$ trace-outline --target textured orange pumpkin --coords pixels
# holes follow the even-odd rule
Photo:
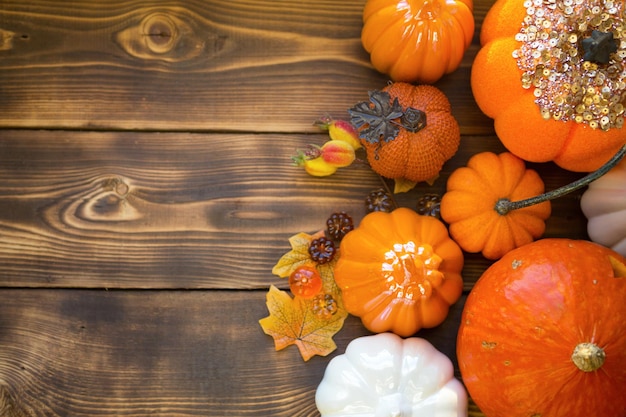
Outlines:
[[[461,273],[464,261],[462,251],[455,242],[451,240],[443,223],[431,216],[422,216],[407,208],[398,208],[390,213],[382,212],[373,212],[365,216],[358,227],[347,234],[341,242],[341,255],[334,269],[335,281],[342,291],[342,299],[348,312],[360,318],[367,329],[376,333],[390,331],[404,337],[412,335],[422,328],[434,327],[443,322],[449,312],[449,306],[458,300],[463,288]]]
[[[472,156],[465,167],[459,168],[452,173],[447,182],[447,189],[440,204],[440,212],[442,219],[448,223],[451,237],[467,252],[481,252],[487,259],[498,259],[510,250],[531,242],[541,236],[545,230],[545,221],[551,214],[551,205],[549,201],[500,214],[497,206],[501,200],[518,201],[537,196],[544,192],[544,184],[536,171],[526,168],[523,161],[507,151],[498,155],[490,152],[483,152]]]
[[[361,37],[363,46],[370,55],[372,64],[376,70],[388,75],[395,81],[433,83],[441,78],[445,74],[450,73],[458,68],[465,52],[471,43],[474,32],[474,20],[472,12],[472,0],[368,0],[363,11],[363,27]]]
[[[549,2],[538,2],[515,0],[498,0],[485,17],[481,32],[481,47],[472,66],[471,86],[477,104],[486,115],[494,119],[494,125],[497,135],[509,151],[527,161],[540,162],[552,161],[566,169],[574,171],[593,171],[610,159],[626,141],[626,134],[622,129],[624,110],[623,96],[626,91],[626,77],[621,69],[623,56],[626,56],[626,32],[621,28],[625,2],[572,2],[572,6],[551,7]],[[607,57],[608,63],[595,62],[601,58],[588,54],[589,46],[594,44],[593,30],[612,32],[618,49]]]
[[[362,144],[367,154],[367,159],[372,169],[383,177],[397,180],[402,179],[414,182],[434,180],[439,174],[444,163],[457,152],[460,142],[460,131],[458,123],[452,114],[450,104],[444,93],[435,87],[427,85],[416,86],[406,83],[392,83],[381,91],[389,96],[383,105],[388,107],[381,110],[379,104],[361,103],[348,111],[352,114],[352,122],[358,129]],[[389,132],[382,129],[370,129],[371,125],[362,117],[355,116],[355,111],[359,106],[363,109],[380,110],[376,120],[383,120],[390,128],[394,128],[396,132],[386,137],[382,137]],[[406,128],[400,116],[409,114],[409,110],[420,114],[417,130]],[[378,92],[373,92],[374,96],[370,92],[370,101]],[[399,106],[391,106],[396,99]],[[389,120],[391,116],[395,120]]]
[[[511,251],[485,271],[468,296],[463,310],[457,343],[457,356],[463,381],[474,401],[487,417],[545,417],[586,416],[621,417],[626,416],[626,335],[623,330],[626,319],[626,260],[614,251],[591,242],[565,239],[543,239]]]

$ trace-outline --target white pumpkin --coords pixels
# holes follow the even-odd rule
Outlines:
[[[590,184],[582,196],[581,203],[581,208],[588,221],[587,228],[590,239],[595,242],[611,248],[626,257],[626,159],[623,159],[620,163],[604,175]]]
[[[345,353],[332,359],[327,367],[323,378],[316,392],[316,405],[322,417],[463,417],[467,416],[467,394],[461,382],[455,378],[452,363],[448,357],[439,351],[425,339],[415,337],[403,339],[393,333],[381,333],[376,335],[357,338],[350,342]]]

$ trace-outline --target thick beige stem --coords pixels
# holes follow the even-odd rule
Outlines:
[[[593,343],[580,343],[575,348],[572,354],[571,358],[575,365],[581,370],[585,372],[590,372],[595,371],[601,367],[604,363],[606,355],[603,349]]]

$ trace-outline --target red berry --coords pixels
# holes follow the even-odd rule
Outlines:
[[[310,256],[313,261],[319,264],[325,264],[331,261],[334,257],[336,251],[335,246],[333,241],[325,237],[319,237],[321,238],[314,239],[309,246],[308,251]]]
[[[290,289],[294,296],[305,298],[311,298],[317,295],[320,291],[322,287],[322,279],[315,267],[303,265],[299,267],[290,274],[289,281]]]
[[[345,211],[333,213],[326,221],[327,228],[326,232],[330,238],[336,241],[340,241],[348,232],[354,229],[354,224],[352,219]]]

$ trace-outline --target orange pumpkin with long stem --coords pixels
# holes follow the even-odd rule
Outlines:
[[[543,182],[533,170],[526,169],[522,160],[507,152],[498,155],[488,152],[479,153],[473,156],[466,167],[462,167],[454,171],[448,179],[447,190],[442,199],[440,207],[441,216],[449,224],[450,234],[463,249],[469,252],[481,252],[487,259],[497,259],[513,249],[531,242],[541,236],[545,229],[545,220],[551,215],[549,201],[581,188],[604,175],[623,159],[626,154],[625,144],[613,157],[597,170],[569,184],[545,193]]]
[[[524,244],[529,243],[541,236],[545,230],[545,220],[551,215],[551,206],[549,201],[536,205],[502,214],[496,208],[499,202],[506,200],[512,201],[523,200],[544,193],[544,183],[534,170],[526,169],[524,161],[508,152],[497,154],[489,152],[484,152],[475,155],[468,161],[467,166],[455,170],[448,179],[446,192],[443,196],[440,205],[441,218],[448,223],[451,236],[466,252],[482,252],[487,259],[498,259],[507,252]]]
[[[626,143],[626,134],[622,129],[625,107],[623,98],[626,93],[626,73],[621,69],[626,53],[625,5],[623,1],[590,1],[578,2],[544,1],[498,0],[487,14],[483,23],[480,38],[482,46],[472,66],[471,86],[477,104],[486,115],[494,119],[495,132],[508,150],[524,160],[535,162],[551,161],[568,170],[584,172],[595,170],[608,160]]]

